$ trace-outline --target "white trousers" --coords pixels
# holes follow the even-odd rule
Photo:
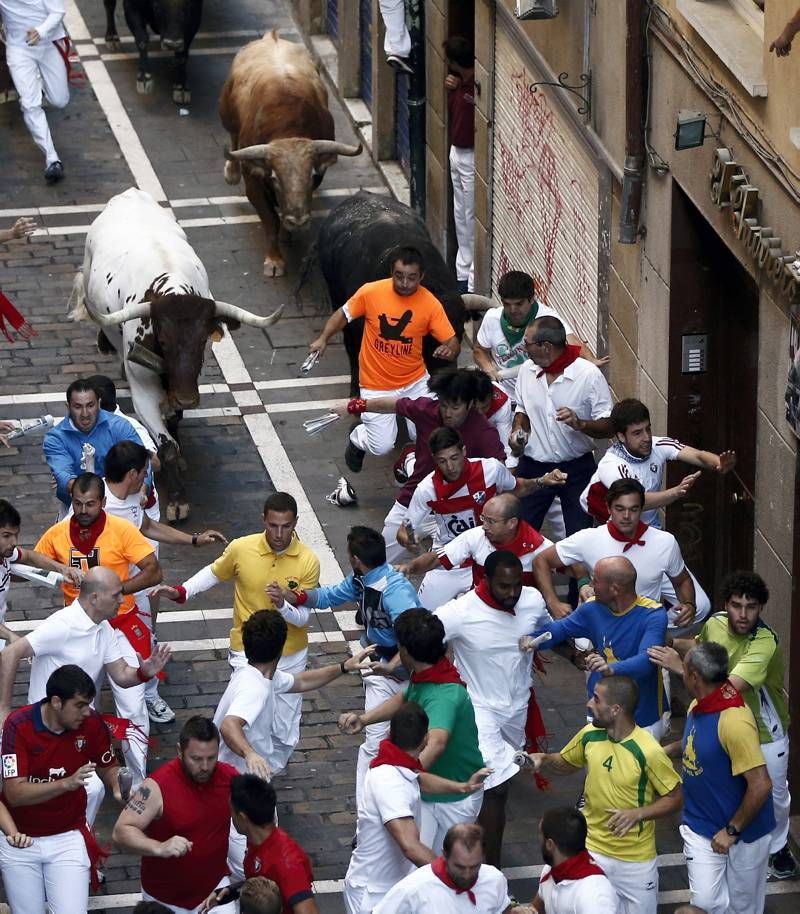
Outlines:
[[[395,414],[366,413],[361,414],[361,423],[353,429],[350,435],[350,441],[362,450],[378,456],[387,454],[394,448],[397,436],[397,418]],[[400,398],[405,397],[413,399],[430,395],[427,386],[429,376],[426,371],[422,377],[410,384],[394,390],[387,389],[383,390],[360,388],[360,396],[365,399],[388,397]],[[409,434],[412,440],[416,440],[416,430],[413,423],[407,422]]]
[[[474,704],[475,719],[478,732],[479,749],[485,765],[493,770],[485,782],[485,789],[490,790],[510,779],[519,772],[519,766],[513,761],[516,751],[522,749],[525,743],[525,726],[527,714],[527,706],[503,715],[494,710]]]
[[[619,860],[591,850],[591,854],[597,863],[602,868],[617,894],[619,901],[618,914],[657,914],[658,902],[658,886],[659,882],[657,862],[656,858],[649,861],[637,862]]]
[[[285,768],[300,738],[300,726],[302,703],[302,693],[282,693],[274,695],[274,708],[272,726],[272,736],[273,752],[271,759],[274,775],[282,773]],[[307,648],[281,657],[277,666],[278,670],[292,675],[304,671],[307,666]],[[247,660],[243,651],[229,650],[229,664],[234,669],[247,665]]]
[[[690,903],[703,909],[708,914],[763,914],[764,909],[770,834],[750,843],[739,841],[730,848],[727,855],[714,853],[710,840],[694,832],[683,823],[679,829],[684,841],[684,854],[686,858],[690,888]]]
[[[435,854],[441,855],[443,850],[443,840],[450,827],[459,824],[471,824],[476,822],[481,809],[483,798],[483,791],[479,791],[456,802],[444,803],[421,802],[420,837],[423,844],[432,849]]]
[[[454,568],[449,570],[442,568],[436,568],[427,572],[420,585],[418,592],[418,599],[423,607],[433,611],[452,599],[473,588],[472,568]]]
[[[145,683],[126,688],[121,687],[108,677],[118,716],[130,720],[132,725],[127,731],[126,738],[121,745],[126,765],[133,773],[133,788],[135,789],[146,777],[147,765],[148,741],[150,730],[150,723],[145,702]],[[139,663],[135,651],[128,640],[121,632],[116,631],[118,644],[124,660],[130,666],[138,669]]]
[[[474,278],[474,149],[451,146],[449,154],[450,172],[453,195],[453,206],[455,229],[458,246],[456,261],[456,275],[459,282],[467,281],[469,291],[473,290]]]
[[[47,905],[51,914],[87,914],[90,864],[84,839],[79,831],[73,830],[60,834],[35,838],[31,848],[20,849],[11,847],[4,838],[0,843],[0,869],[8,902],[14,914],[43,914]]]
[[[64,108],[69,100],[69,90],[66,66],[58,50],[51,41],[44,41],[33,47],[6,46],[7,63],[19,98],[25,123],[33,139],[44,155],[48,166],[59,159],[53,143],[50,131],[42,105],[43,91],[51,105],[57,108]]]
[[[410,559],[410,553],[397,542],[397,533],[407,513],[408,508],[395,501],[385,519],[382,533],[386,546],[387,563],[393,564]],[[423,538],[428,536],[434,537],[437,531],[437,525],[433,516],[429,515],[424,522],[419,537]]]
[[[772,784],[772,795],[776,826],[771,835],[769,853],[773,854],[781,850],[786,844],[788,839],[789,821],[791,798],[788,785],[788,762],[789,750],[788,735],[770,743],[762,744],[761,748]]]
[[[389,720],[369,725],[364,730],[365,738],[359,749],[357,762],[356,783],[356,800],[358,804],[360,798],[364,780],[370,764],[377,754],[380,741],[389,735]],[[389,677],[381,676],[365,676],[363,680],[365,691],[365,711],[369,711],[379,705],[407,687],[408,682],[399,682]]]
[[[157,902],[176,914],[199,914],[202,904],[190,909],[174,905],[161,901],[148,893],[142,888],[141,893],[143,901],[148,901]],[[226,904],[215,906],[214,910],[221,914],[236,914],[237,910],[237,902],[233,901]],[[219,889],[230,884],[230,878],[226,875],[215,888]]]
[[[382,18],[384,22],[385,32],[384,50],[387,55],[394,54],[402,58],[408,58],[411,51],[411,40],[405,21],[405,0],[379,0],[379,5]]]
[[[382,901],[385,896],[386,892],[375,892],[371,891],[366,887],[356,886],[351,884],[345,879],[343,887],[343,897],[346,914],[370,914],[378,904]]]

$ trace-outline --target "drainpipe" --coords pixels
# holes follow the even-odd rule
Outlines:
[[[410,66],[414,72],[408,76],[408,91],[407,100],[409,116],[410,175],[410,204],[424,220],[425,216],[426,196],[426,65],[424,19],[425,0],[410,0],[407,4],[407,18],[411,42]]]
[[[619,243],[624,244],[636,244],[640,234],[641,201],[644,172],[644,122],[643,41],[643,20],[644,0],[626,0],[626,93],[625,97],[626,125],[625,155],[619,228]]]

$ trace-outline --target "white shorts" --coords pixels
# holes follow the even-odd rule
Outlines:
[[[591,855],[602,869],[618,895],[619,901],[618,914],[657,914],[659,877],[658,873],[657,858],[642,862],[622,861],[591,850]]]
[[[454,802],[444,803],[422,802],[419,831],[421,840],[424,845],[430,848],[438,855],[442,854],[444,837],[450,827],[460,824],[472,824],[476,821],[480,812],[483,800],[483,791],[479,791]]]
[[[486,779],[485,790],[493,789],[513,777],[519,771],[519,767],[513,760],[515,752],[523,748],[525,743],[525,726],[527,715],[527,705],[508,716],[502,716],[495,711],[474,704],[475,719],[478,731],[479,747],[485,766],[493,769],[493,773]]]
[[[4,838],[0,841],[0,868],[8,902],[14,914],[43,914],[46,904],[52,914],[86,914],[88,903],[90,861],[83,836],[77,829],[60,834],[34,838],[32,847],[21,849],[11,847]]]
[[[690,891],[690,902],[710,914],[762,914],[764,909],[770,839],[769,834],[753,842],[747,843],[739,841],[730,848],[727,855],[715,853],[712,849],[710,840],[694,832],[683,823],[679,828],[684,841],[684,853],[687,863]]]

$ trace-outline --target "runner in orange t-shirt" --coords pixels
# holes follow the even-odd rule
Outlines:
[[[426,395],[428,375],[422,356],[422,339],[430,333],[441,344],[434,353],[434,357],[452,360],[457,358],[461,346],[439,300],[421,285],[423,274],[422,256],[415,247],[399,247],[392,261],[391,278],[364,284],[327,322],[320,336],[310,344],[310,351],[323,354],[331,336],[340,331],[352,320],[364,317],[364,333],[359,356],[360,395],[362,400],[379,397],[417,397]],[[395,414],[360,413],[362,422],[352,427],[345,455],[347,466],[354,472],[360,472],[366,451],[378,455],[388,453],[394,446],[398,434]],[[409,430],[414,438],[414,427],[409,423]]]

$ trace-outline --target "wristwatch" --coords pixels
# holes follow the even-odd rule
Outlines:
[[[725,827],[725,831],[729,836],[737,838],[741,836],[741,831],[732,824],[728,823]]]

